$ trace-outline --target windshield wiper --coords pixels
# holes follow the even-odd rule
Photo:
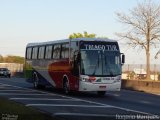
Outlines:
[[[97,65],[99,68],[99,56],[98,54],[98,59],[95,67],[92,75],[95,75],[97,69]]]
[[[114,77],[116,75],[114,75],[112,70],[111,69],[110,63],[109,65],[107,62],[107,57],[105,55],[105,67],[106,65],[109,69],[109,76]]]

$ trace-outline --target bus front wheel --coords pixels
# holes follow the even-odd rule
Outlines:
[[[36,89],[38,89],[40,85],[39,84],[39,80],[37,75],[33,75],[33,87]]]

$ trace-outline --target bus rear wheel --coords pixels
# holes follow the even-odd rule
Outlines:
[[[100,96],[104,96],[106,93],[106,91],[97,91],[97,94]]]
[[[38,89],[39,84],[38,79],[35,74],[34,76],[33,74],[33,87],[36,89]]]
[[[40,89],[41,87],[40,83],[39,85],[39,80],[37,75],[33,75],[33,87],[36,89]]]

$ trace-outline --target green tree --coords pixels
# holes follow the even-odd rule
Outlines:
[[[96,36],[96,34],[91,33],[93,34],[88,34],[85,30],[83,34],[79,33],[74,33],[70,35],[69,34],[69,39],[80,38],[95,38]]]
[[[0,63],[4,62],[3,61],[3,57],[4,56],[0,55]]]
[[[127,44],[134,48],[137,47],[138,47],[145,50],[146,54],[146,57],[147,79],[150,79],[150,51],[151,47],[157,47],[157,42],[159,42],[160,40],[160,5],[158,4],[153,3],[151,0],[146,1],[142,3],[138,3],[136,7],[129,11],[129,14],[120,13],[116,13],[117,16],[120,22],[128,28],[127,30],[122,33],[117,33],[118,36],[123,39],[127,40]]]
[[[19,63],[23,64],[24,62],[24,57],[17,56],[13,56],[9,55],[10,56],[4,57],[4,61],[2,62],[11,63]]]

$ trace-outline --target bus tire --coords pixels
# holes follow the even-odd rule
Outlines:
[[[67,79],[68,78],[64,78],[63,83],[63,90],[65,94],[69,94],[70,90],[69,92],[69,83]]]
[[[33,76],[33,86],[35,89],[39,89],[40,88],[38,76],[35,74]]]
[[[97,91],[97,94],[100,96],[104,96],[106,93],[106,91]]]

